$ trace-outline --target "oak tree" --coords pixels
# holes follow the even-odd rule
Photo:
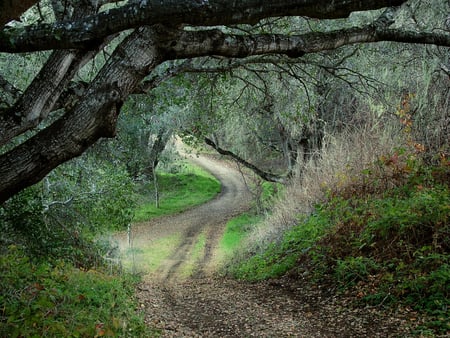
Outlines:
[[[27,187],[39,181],[53,169],[62,163],[81,154],[102,137],[114,137],[118,118],[123,103],[131,94],[147,91],[160,83],[154,79],[159,66],[169,61],[214,56],[233,59],[243,59],[258,55],[284,55],[290,58],[300,58],[306,54],[335,49],[347,45],[383,41],[450,46],[450,33],[441,29],[422,31],[396,25],[396,14],[401,6],[408,6],[407,0],[283,0],[272,2],[257,0],[228,1],[224,0],[145,0],[122,2],[111,0],[0,1],[0,52],[13,59],[21,53],[38,53],[46,50],[46,57],[40,69],[24,87],[18,88],[11,77],[0,74],[0,144],[3,150],[0,156],[0,203]],[[289,16],[304,16],[321,20],[346,19],[352,12],[383,9],[387,9],[372,22],[334,30],[299,32],[292,34],[230,33],[225,27],[244,24],[253,25],[266,18]],[[80,70],[100,54],[107,59],[94,76],[87,81],[78,81]],[[31,8],[38,12],[38,19],[33,23],[16,21]],[[116,46],[111,53],[102,52],[108,46]]]

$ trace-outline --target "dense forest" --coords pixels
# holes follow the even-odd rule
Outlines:
[[[212,235],[206,226],[216,209],[209,205],[190,255],[216,250],[209,240],[220,236],[214,277],[240,281],[238,285],[300,285],[298,290],[318,287],[344,300],[347,308],[371,309],[406,319],[396,336],[444,336],[450,332],[450,144],[450,2],[441,0],[375,0],[369,1],[283,0],[276,3],[254,0],[235,2],[218,0],[140,1],[90,0],[0,1],[0,337],[50,336],[96,337],[105,336],[164,336],[165,331],[136,309],[144,302],[136,298],[145,273],[159,274],[156,262],[163,262],[182,239],[166,236],[152,252],[133,251],[133,259],[145,260],[145,264],[130,264],[122,255],[116,239],[131,233],[136,224],[181,213],[226,193],[229,188],[213,165],[204,171],[206,160],[195,160],[199,154],[239,173],[249,197],[226,216],[219,216],[228,222]],[[200,275],[193,257],[183,276]],[[295,329],[291,336],[316,336]],[[332,330],[327,336],[350,336]]]

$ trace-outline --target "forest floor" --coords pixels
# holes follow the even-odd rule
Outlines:
[[[145,315],[145,321],[152,328],[160,331],[162,337],[407,337],[411,315],[405,316],[404,310],[400,313],[386,313],[380,308],[357,308],[349,304],[357,297],[338,295],[328,286],[307,284],[298,279],[284,279],[251,283],[217,276],[215,255],[217,247],[227,221],[250,208],[250,195],[239,171],[231,165],[202,156],[192,157],[191,161],[209,171],[222,182],[222,191],[215,199],[201,206],[180,214],[164,217],[133,226],[133,248],[142,248],[162,238],[181,233],[181,239],[170,249],[170,254],[150,273],[146,274],[137,289],[137,293],[140,309]],[[191,256],[200,235],[205,239],[204,249],[198,254],[190,274],[186,275],[185,264],[192,264]],[[128,244],[126,236],[122,236],[120,244],[123,251]]]

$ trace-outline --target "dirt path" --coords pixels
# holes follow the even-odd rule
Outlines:
[[[223,232],[227,221],[249,209],[250,195],[240,173],[229,164],[225,162],[216,160],[203,156],[189,156],[190,161],[212,173],[222,184],[222,191],[217,197],[205,204],[182,213],[153,220],[133,226],[131,236],[132,247],[136,254],[133,263],[144,268],[137,269],[145,274],[145,280],[158,280],[165,283],[179,280],[182,275],[186,275],[186,264],[195,265],[193,273],[197,276],[208,276],[215,268],[214,264],[215,250]],[[140,254],[154,244],[160,247],[165,245],[159,241],[165,238],[173,238],[168,243],[168,257],[158,264],[156,271],[147,272],[144,264],[140,264],[143,258]],[[204,239],[206,245],[192,262],[192,255],[201,235]],[[124,234],[119,239],[119,247],[123,253],[128,247],[128,240]]]
[[[406,336],[401,332],[406,321],[384,314],[375,308],[367,309],[352,309],[346,306],[345,299],[338,299],[329,292],[318,287],[306,289],[299,280],[282,280],[274,282],[246,283],[214,276],[215,267],[214,262],[215,250],[227,220],[245,211],[249,205],[249,195],[239,172],[230,166],[204,157],[191,159],[213,173],[222,183],[223,189],[221,194],[213,201],[179,215],[166,217],[136,226],[133,231],[133,245],[136,251],[142,250],[154,243],[160,243],[161,239],[178,236],[178,245],[167,249],[169,253],[150,274],[147,274],[137,291],[141,311],[145,312],[145,319],[149,326],[160,330],[162,337],[385,337]],[[186,278],[185,266],[192,263],[191,257],[199,238],[202,234],[206,240],[205,248],[196,259],[190,277]],[[122,237],[121,246],[124,251],[127,245],[126,237]]]

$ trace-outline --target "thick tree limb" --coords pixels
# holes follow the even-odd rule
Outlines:
[[[281,176],[270,173],[265,172],[254,165],[250,163],[236,154],[228,150],[226,150],[217,145],[214,141],[209,138],[205,137],[204,139],[205,143],[215,149],[219,154],[223,155],[228,156],[235,160],[239,163],[243,165],[247,168],[253,171],[253,172],[264,180],[269,182],[282,183],[282,184],[286,183],[286,177]]]
[[[107,63],[92,82],[79,104],[57,121],[28,140],[0,157],[0,203],[24,188],[39,181],[54,168],[64,162],[81,154],[101,137],[114,137],[117,119],[123,101],[137,86],[149,71],[162,61],[156,47],[158,42],[153,40],[159,37],[151,27],[138,29],[124,40],[117,48]]]
[[[311,33],[290,36],[274,34],[252,35],[251,36],[226,34],[219,30],[197,31],[179,31],[178,36],[167,43],[167,59],[196,57],[208,55],[215,55],[236,58],[242,58],[255,55],[284,54],[290,57],[300,57],[306,54],[335,49],[347,45],[372,42],[389,41],[423,44],[430,44],[450,47],[450,33],[435,33],[404,31],[397,29],[380,29],[376,24],[368,26],[337,30],[329,32]]]
[[[5,28],[0,33],[0,51],[13,53],[55,49],[70,49],[89,48],[109,35],[140,26],[158,23],[173,26],[184,24],[209,26],[244,23],[257,23],[260,19],[270,16],[307,16],[317,18],[340,18],[347,17],[351,12],[356,11],[377,9],[390,6],[400,5],[407,0],[338,0],[334,1],[324,0],[281,0],[272,2],[261,0],[243,0],[236,2],[217,0],[186,0],[182,1],[172,0],[142,0],[129,4],[78,20],[59,22],[52,24],[39,24],[25,27]]]
[[[14,106],[5,113],[0,115],[0,145],[3,145],[14,137],[38,125],[41,121],[45,119],[68,82],[78,70],[84,62],[80,65],[84,52],[77,51],[56,51],[51,56],[40,72]]]
[[[83,66],[95,56],[103,45],[99,45],[97,49],[88,51],[84,50],[68,50],[54,51],[50,56],[44,65],[20,98],[13,107],[3,114],[0,115],[0,145],[4,144],[13,138],[32,128],[36,127],[41,121],[45,120],[50,112],[54,109],[54,105],[73,77],[78,71]],[[87,5],[83,7],[81,5],[74,9],[73,16],[80,18],[93,12],[97,9]]]
[[[273,35],[268,34],[248,36],[223,34],[220,30],[198,31],[192,31],[172,30],[172,34],[168,34],[169,39],[165,43],[166,58],[188,58],[208,55],[212,54],[236,58],[242,58],[255,55],[280,54],[285,54],[291,57],[298,57],[308,53],[314,53],[320,51],[334,49],[344,45],[365,42],[374,42],[387,40],[444,45],[450,45],[450,34],[436,34],[409,32],[383,28],[374,24],[364,27],[339,30],[325,33],[309,33],[295,36]],[[66,74],[67,68],[71,64],[67,57],[74,57],[74,54],[66,52],[54,52],[65,56],[56,58],[60,64],[47,63],[53,70],[49,72],[47,68],[42,70],[43,78],[37,78],[37,87],[41,94],[37,95],[32,85],[27,91],[30,95],[25,95],[15,108],[13,116],[9,115],[0,116],[1,144],[24,131],[36,126],[46,115],[54,104],[64,86],[60,84],[63,78],[58,79],[59,73]],[[177,69],[171,70],[166,76],[170,77],[182,71],[188,71],[186,63]],[[142,91],[146,91],[150,88],[156,86],[154,81],[147,82],[141,86]],[[78,67],[73,67],[70,73],[69,80]],[[55,78],[48,78],[49,74]]]
[[[143,79],[159,64],[169,59],[211,55],[219,55],[238,58],[266,54],[283,54],[293,57],[322,50],[331,49],[352,43],[399,39],[423,43],[434,43],[448,46],[448,35],[397,31],[387,29],[384,23],[325,33],[313,33],[295,36],[259,35],[253,37],[224,34],[218,30],[198,31],[183,31],[155,25],[139,27],[119,45],[97,76],[83,92],[83,96],[63,117],[22,144],[0,156],[0,203],[24,188],[37,182],[58,165],[81,154],[101,137],[111,137],[115,134],[116,120],[123,100],[136,91]],[[318,17],[332,16],[338,5],[341,14],[355,9],[377,8],[383,4],[404,1],[346,0],[327,1],[323,0],[284,0],[273,3],[260,0],[227,1],[223,0],[186,0],[142,1],[137,4],[131,4],[124,7],[139,9],[131,6],[142,6],[143,12],[137,12],[136,17],[92,16],[80,21],[73,22],[80,30],[86,24],[85,30],[75,31],[69,22],[45,26],[39,25],[17,30],[8,31],[10,39],[2,40],[5,36],[5,28],[0,35],[0,49],[24,50],[36,48],[66,48],[63,46],[82,47],[98,45],[99,37],[117,30],[116,21],[126,28],[138,22],[153,22],[148,18],[154,18],[156,22],[194,22],[199,25],[216,24],[227,22],[251,22],[265,16],[278,15],[311,15],[316,13]],[[47,35],[45,28],[60,29],[65,35]],[[24,33],[28,32],[34,41],[30,44]],[[67,77],[60,82],[62,88],[67,86]],[[320,7],[326,11],[321,14],[313,11]],[[147,9],[150,5],[157,10],[153,13]],[[20,118],[35,115],[19,114]],[[105,26],[98,25],[101,17]],[[54,99],[48,97],[48,104]],[[37,109],[38,116],[44,116]],[[119,9],[117,15],[124,13]]]

